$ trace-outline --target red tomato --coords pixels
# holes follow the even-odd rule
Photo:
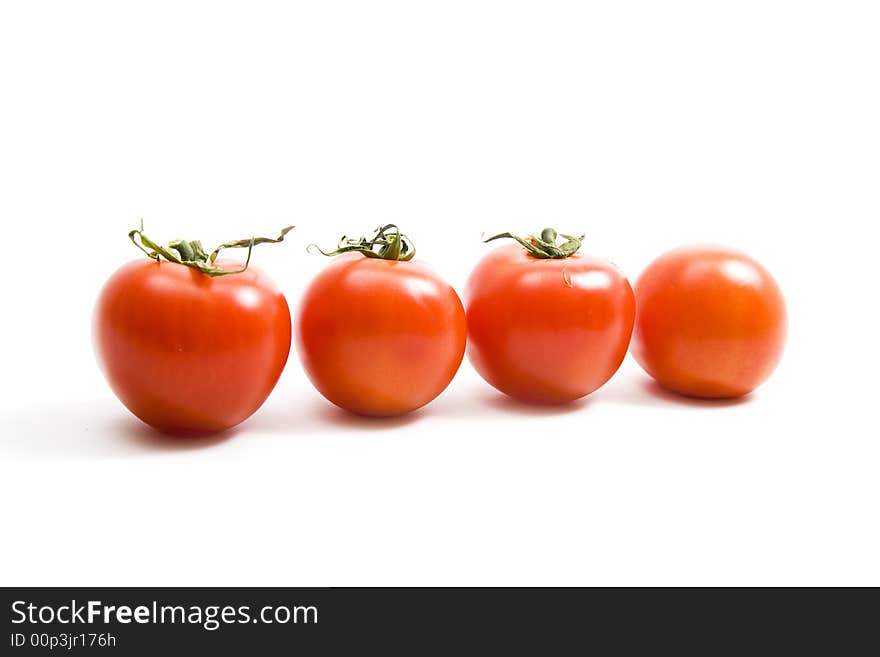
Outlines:
[[[665,388],[685,395],[708,398],[730,398],[748,394],[770,376],[781,358],[786,335],[786,312],[783,296],[772,276],[758,263],[745,254],[727,248],[711,246],[689,246],[670,251],[651,263],[636,282],[637,315],[632,353],[642,367]]]
[[[251,265],[245,272],[213,278],[191,267],[171,262],[142,259],[125,264],[109,279],[99,296],[94,315],[93,330],[95,349],[101,366],[113,391],[131,412],[146,423],[166,433],[177,435],[205,435],[223,431],[247,419],[261,406],[277,382],[288,357],[291,338],[291,316],[285,298],[267,276]],[[241,264],[218,260],[216,266],[223,269],[239,269]]]
[[[468,280],[465,296],[468,327],[468,356],[473,365],[486,381],[499,390],[526,403],[566,403],[591,393],[610,379],[624,359],[630,339],[634,318],[633,293],[626,278],[615,266],[600,258],[577,253],[564,257],[537,258],[518,245],[514,244],[496,248],[480,261]]]
[[[353,413],[369,416],[395,416],[415,410],[437,397],[452,380],[463,358],[466,339],[466,323],[461,303],[454,290],[431,270],[418,262],[367,257],[357,252],[338,257],[312,281],[300,303],[296,325],[299,355],[310,380],[329,401]]]

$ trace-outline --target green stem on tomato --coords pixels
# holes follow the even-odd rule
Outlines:
[[[572,256],[580,249],[585,236],[576,237],[571,235],[557,233],[555,229],[549,227],[542,230],[540,236],[532,235],[521,237],[508,232],[498,234],[487,238],[483,236],[484,244],[499,239],[513,239],[526,249],[533,257],[541,259],[560,259]],[[560,237],[564,239],[563,243],[558,243]]]
[[[394,261],[409,261],[415,256],[415,248],[412,242],[405,234],[401,233],[397,225],[393,224],[387,224],[376,229],[375,234],[369,239],[363,236],[355,238],[342,237],[335,250],[327,252],[315,244],[310,244],[308,250],[313,248],[323,255],[330,257],[351,252],[357,252],[366,257]]]
[[[129,232],[129,237],[133,243],[149,257],[158,261],[163,257],[170,262],[194,268],[211,277],[217,277],[241,273],[247,270],[254,245],[266,243],[278,243],[283,241],[285,236],[294,226],[284,227],[277,238],[255,237],[232,241],[222,244],[212,251],[210,255],[206,253],[200,241],[173,240],[166,247],[158,244],[147,237],[143,231],[143,221],[140,228]],[[246,262],[240,269],[232,270],[224,269],[214,266],[215,261],[221,250],[230,248],[248,248]]]

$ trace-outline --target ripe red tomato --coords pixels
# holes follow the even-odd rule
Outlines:
[[[353,413],[368,416],[395,416],[415,410],[437,397],[452,380],[463,358],[466,339],[466,323],[461,303],[455,291],[436,274],[420,263],[404,259],[412,254],[411,246],[399,251],[400,244],[409,245],[393,226],[386,226],[371,240],[351,241],[332,255],[350,251],[329,264],[309,285],[299,305],[296,329],[299,355],[309,378],[321,394],[334,404]],[[375,245],[398,244],[398,250],[375,251]]]
[[[288,357],[291,338],[291,316],[285,298],[268,277],[252,265],[240,273],[212,277],[191,265],[144,259],[125,264],[111,276],[100,293],[94,313],[93,338],[98,361],[113,391],[129,410],[147,424],[172,435],[208,435],[228,429],[248,418],[261,406],[277,382]],[[220,260],[204,268],[215,272],[239,270],[242,264]]]
[[[673,250],[661,256],[647,267],[636,283],[637,315],[632,352],[641,366],[665,388],[689,396],[709,398],[730,398],[748,394],[770,376],[781,358],[786,335],[786,312],[783,296],[774,279],[761,265],[745,254],[727,248],[711,246],[689,246]]]
[[[486,381],[499,390],[522,401],[533,403],[564,403],[583,397],[603,385],[617,370],[625,357],[634,322],[634,297],[627,279],[614,265],[600,258],[579,253],[580,241],[569,236],[562,248],[556,246],[556,232],[547,228],[540,237],[516,238],[524,248],[515,244],[496,248],[480,261],[468,280],[465,295],[468,329],[468,356],[473,365]]]

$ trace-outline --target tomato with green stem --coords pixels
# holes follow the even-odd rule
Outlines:
[[[251,416],[263,403],[275,385],[285,365],[291,343],[291,319],[286,299],[268,276],[250,264],[251,251],[256,244],[281,242],[291,227],[287,228],[276,238],[253,238],[225,243],[207,255],[199,241],[173,241],[166,247],[153,242],[140,230],[131,231],[129,238],[150,257],[130,262],[115,272],[100,291],[93,317],[93,339],[98,362],[116,396],[137,418],[165,433],[184,436],[210,435],[229,429]],[[219,253],[228,248],[248,248],[246,262],[242,263],[218,258]]]
[[[324,255],[337,256],[309,285],[299,305],[296,327],[298,352],[307,375],[321,394],[334,404],[353,413],[366,416],[396,416],[416,410],[436,398],[452,380],[463,358],[466,339],[466,322],[461,302],[454,289],[426,266],[413,259],[415,251],[411,241],[392,223],[378,229],[372,238],[342,239],[337,249]]]
[[[581,237],[559,235],[550,227],[540,234],[524,237],[504,233],[488,238],[486,242],[504,238],[514,239],[517,243],[496,248],[479,262],[467,281],[465,300],[468,328],[468,357],[479,374],[499,391],[526,403],[551,404],[570,402],[590,394],[609,380],[623,362],[630,339],[634,320],[635,304],[632,290],[626,277],[610,262],[581,252]]]

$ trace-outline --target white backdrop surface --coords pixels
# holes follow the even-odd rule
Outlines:
[[[3,243],[0,403],[0,582],[7,585],[397,585],[880,584],[880,447],[877,428],[877,221],[880,216],[880,7],[871,2],[470,2],[391,2],[225,3],[11,2],[0,5],[0,215]],[[587,233],[585,249],[613,260],[633,279],[656,254],[685,242],[717,242],[746,250],[777,276],[791,314],[788,350],[776,375],[754,395],[738,403],[691,402],[658,391],[629,357],[613,381],[579,404],[540,410],[508,402],[465,365],[446,392],[426,409],[400,420],[363,420],[336,410],[309,385],[294,353],[273,395],[257,415],[220,441],[161,441],[118,404],[95,365],[90,338],[91,308],[104,279],[138,253],[125,237],[141,216],[154,239],[199,238],[209,244],[297,224],[287,243],[255,250],[254,263],[272,273],[294,309],[303,286],[326,263],[304,247],[396,221],[415,240],[420,255],[459,290],[485,247],[480,232],[556,228]]]

